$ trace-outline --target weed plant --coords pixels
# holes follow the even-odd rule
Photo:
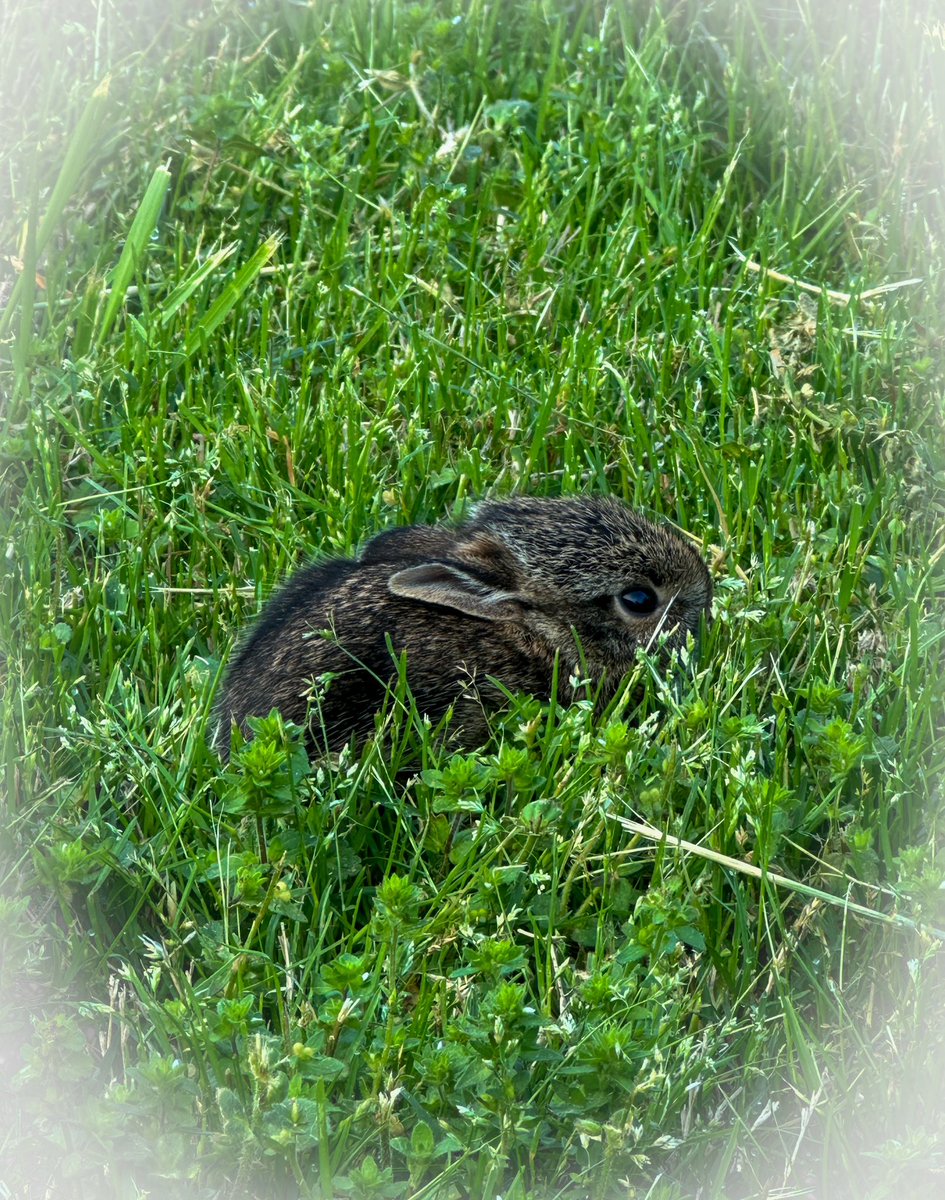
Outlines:
[[[3,848],[0,1192],[19,1197],[335,1197],[499,1200],[514,1197],[931,1197],[945,1194],[942,757],[945,474],[942,455],[945,28],[933,0],[839,0],[830,6],[583,0],[372,0],[141,5],[24,0],[3,10],[2,425]],[[327,762],[308,758],[296,729],[269,715],[224,766],[207,745],[212,696],[235,639],[283,576],[311,554],[346,554],[386,526],[459,517],[476,497],[521,494],[612,493],[701,541],[718,584],[713,628],[670,679],[644,656],[620,699],[601,715],[562,679],[556,704],[511,695],[487,745],[457,756],[398,685],[369,739]]]

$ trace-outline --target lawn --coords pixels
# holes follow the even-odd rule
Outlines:
[[[423,1198],[930,1200],[945,1195],[945,810],[942,792],[945,617],[945,21],[935,1],[601,0],[207,0],[206,5],[23,0],[0,13],[0,399],[2,737],[4,786],[0,881],[0,1195],[24,1199]],[[557,704],[511,695],[486,744],[459,755],[398,685],[368,738],[324,761],[275,716],[225,765],[208,745],[214,694],[235,641],[282,578],[311,556],[344,555],[389,526],[460,519],[478,498],[610,493],[697,539],[715,577],[714,623],[670,673],[646,654],[604,712],[562,680]]]

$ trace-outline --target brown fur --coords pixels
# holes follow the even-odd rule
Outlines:
[[[278,708],[286,719],[308,726],[312,744],[319,750],[339,748],[353,733],[368,734],[396,668],[386,641],[398,655],[406,651],[408,680],[419,710],[437,722],[455,702],[452,730],[468,745],[483,740],[487,733],[485,709],[501,704],[503,694],[486,678],[491,675],[510,689],[549,697],[556,651],[564,682],[583,660],[594,679],[606,677],[612,690],[634,662],[637,647],[654,647],[662,633],[667,650],[682,643],[709,609],[713,585],[698,552],[674,534],[636,514],[617,500],[602,498],[553,499],[521,498],[482,504],[469,522],[458,528],[420,526],[389,530],[366,544],[357,560],[336,560],[304,567],[270,600],[230,666],[217,711],[216,748],[226,757],[231,725]],[[629,614],[616,597],[641,585],[657,591],[661,607],[649,617]],[[314,705],[320,676],[335,676]]]

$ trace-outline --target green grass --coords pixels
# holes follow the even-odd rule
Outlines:
[[[945,36],[932,0],[806,5],[361,0],[142,7],[100,3],[83,8],[24,2],[1,16],[3,95],[24,97],[2,121],[2,602],[4,812],[0,896],[1,1094],[0,1191],[20,1197],[613,1197],[933,1198],[945,1188],[945,1004],[942,798],[945,600],[943,405]],[[399,688],[370,743],[310,764],[289,730],[267,723],[268,774],[253,775],[251,754],[226,770],[205,742],[214,688],[233,641],[283,575],[311,554],[347,553],[384,526],[457,517],[475,497],[512,493],[611,492],[701,539],[717,582],[716,619],[705,643],[669,685],[643,660],[624,701],[602,716],[514,697],[481,751],[452,759]]]

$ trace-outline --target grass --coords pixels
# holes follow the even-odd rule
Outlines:
[[[2,531],[4,822],[0,932],[3,1013],[0,1181],[16,1197],[590,1197],[937,1197],[945,1180],[942,762],[945,470],[942,403],[944,35],[931,2],[784,8],[752,0],[705,4],[362,0],[150,9],[101,2],[82,9],[24,2],[2,16],[4,95],[31,98],[4,111]],[[277,719],[225,770],[205,741],[213,692],[233,641],[283,575],[311,554],[347,553],[384,526],[452,518],[485,494],[611,492],[701,540],[717,581],[716,619],[706,642],[670,684],[646,660],[608,714],[514,697],[482,750],[452,758],[399,688],[369,742],[314,763]]]

